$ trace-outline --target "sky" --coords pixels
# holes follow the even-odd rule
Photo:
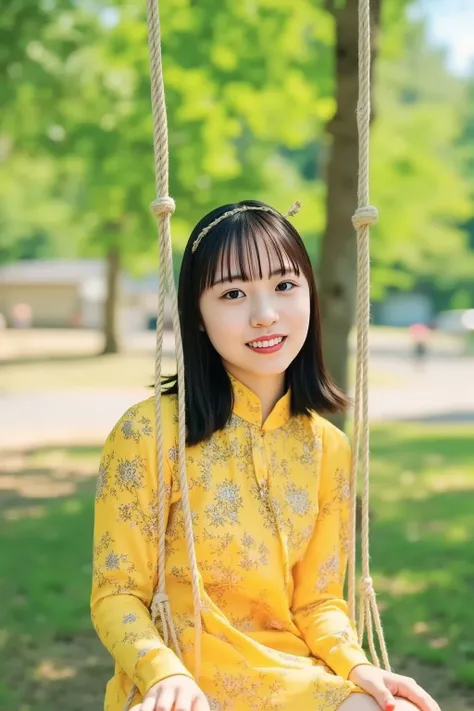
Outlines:
[[[421,13],[427,20],[428,31],[431,41],[437,45],[444,46],[448,51],[448,59],[451,70],[459,74],[467,74],[470,65],[474,65],[474,0],[419,0],[417,12]]]

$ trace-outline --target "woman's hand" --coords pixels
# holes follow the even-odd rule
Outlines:
[[[389,672],[368,664],[355,666],[348,679],[368,694],[374,697],[384,711],[396,711],[397,705],[395,697],[401,697],[411,702],[422,711],[440,711],[440,707],[429,694],[420,687],[413,679]]]
[[[142,703],[133,707],[130,711],[173,711],[209,711],[209,705],[206,697],[193,679],[184,675],[175,675],[165,679],[152,686],[145,696]]]

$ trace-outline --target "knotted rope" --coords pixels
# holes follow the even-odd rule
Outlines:
[[[195,624],[195,652],[196,660],[194,676],[199,677],[201,638],[202,631],[200,587],[186,474],[185,449],[186,439],[184,362],[177,297],[173,270],[170,216],[175,212],[175,203],[169,196],[169,164],[167,122],[161,51],[161,37],[158,0],[147,0],[147,13],[150,59],[152,112],[153,116],[154,151],[157,200],[152,203],[152,209],[158,220],[159,250],[160,259],[156,362],[155,367],[155,393],[157,426],[158,492],[160,504],[159,526],[158,595],[157,605],[168,605],[165,590],[165,535],[166,531],[165,508],[166,490],[164,472],[164,459],[161,408],[161,370],[164,328],[164,311],[165,281],[170,296],[173,328],[175,340],[178,382],[178,466],[183,514],[193,593]],[[180,655],[171,615],[168,615],[170,632]]]
[[[358,205],[352,221],[357,233],[357,345],[356,378],[354,405],[354,431],[351,470],[351,499],[349,573],[349,608],[352,620],[356,619],[356,505],[359,452],[361,436],[362,474],[362,505],[361,530],[362,574],[360,593],[358,628],[359,641],[362,645],[365,627],[367,628],[368,642],[373,662],[380,666],[374,639],[374,623],[384,666],[389,671],[390,665],[372,579],[370,575],[369,552],[369,428],[368,383],[370,304],[370,228],[378,219],[377,209],[369,204],[369,182],[371,91],[371,51],[370,0],[359,0],[359,97],[357,111],[359,142]]]
[[[158,583],[151,604],[151,616],[154,623],[160,618],[164,641],[166,645],[171,640],[178,656],[182,659],[182,654],[172,617],[165,582],[165,544],[166,524],[165,505],[168,494],[164,470],[164,454],[161,408],[161,374],[164,328],[165,296],[167,290],[170,298],[176,355],[178,382],[178,466],[182,508],[184,517],[185,535],[189,560],[193,595],[195,626],[195,678],[199,679],[202,629],[201,611],[202,607],[191,514],[186,474],[185,451],[186,438],[184,361],[176,290],[173,269],[170,218],[175,210],[175,202],[169,195],[169,162],[167,118],[162,67],[160,22],[158,0],[147,0],[147,16],[151,85],[155,171],[157,199],[151,204],[151,210],[158,222],[159,276],[155,371],[155,397],[159,510],[158,515]],[[132,686],[123,711],[128,711],[137,688]]]

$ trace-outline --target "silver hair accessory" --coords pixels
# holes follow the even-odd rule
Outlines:
[[[193,253],[196,251],[202,239],[206,235],[218,224],[229,217],[242,212],[249,211],[259,211],[268,212],[277,215],[281,215],[277,211],[270,207],[264,206],[257,206],[243,205],[224,213],[214,220],[201,231],[193,243],[192,248]],[[286,215],[284,215],[285,218],[292,217],[300,211],[301,207],[301,201],[295,201],[291,206]]]

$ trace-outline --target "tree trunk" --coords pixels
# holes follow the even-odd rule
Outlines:
[[[117,305],[119,294],[120,262],[120,251],[117,245],[109,247],[107,254],[107,290],[106,299],[104,305],[104,320],[103,324],[104,342],[103,354],[117,353],[119,349],[119,345],[117,333]]]
[[[346,392],[348,387],[348,340],[351,328],[354,322],[356,294],[356,236],[351,219],[357,206],[358,142],[356,115],[358,96],[358,0],[347,0],[344,6],[337,9],[334,0],[327,0],[327,8],[334,13],[336,32],[335,61],[335,91],[337,106],[336,114],[328,126],[331,148],[326,177],[327,193],[326,198],[327,222],[320,255],[318,284],[320,297],[323,346],[326,364],[331,375],[337,384]],[[381,0],[372,0],[372,56],[374,61],[380,20],[380,10]],[[343,428],[345,420],[344,415],[336,415],[331,418],[336,425]]]

